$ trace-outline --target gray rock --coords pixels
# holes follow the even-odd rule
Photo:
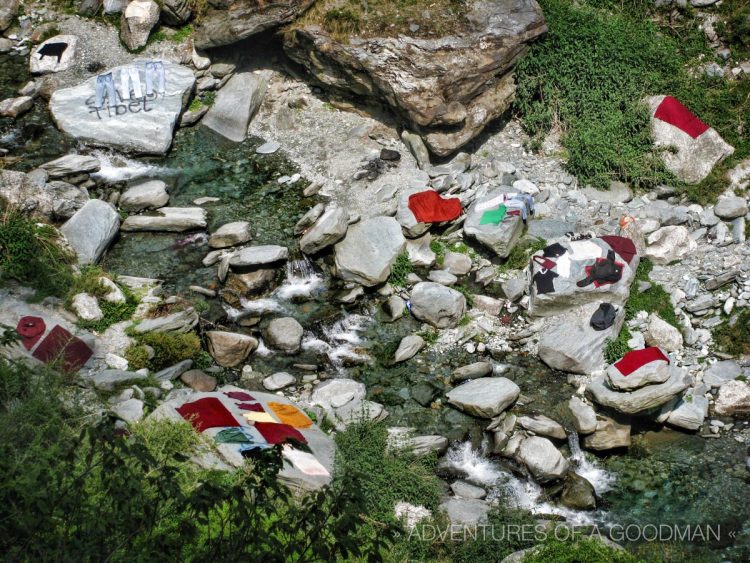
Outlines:
[[[20,4],[19,0],[4,0],[0,6],[0,32],[2,32],[9,28],[18,13],[19,4]]]
[[[382,306],[383,310],[388,317],[386,322],[394,322],[404,316],[405,303],[404,300],[400,297],[396,295],[391,295],[388,299]]]
[[[100,162],[97,158],[89,156],[76,154],[69,154],[41,165],[40,168],[46,171],[50,178],[61,178],[67,176],[83,173],[91,173],[100,170]]]
[[[165,316],[141,320],[139,323],[133,325],[133,330],[139,334],[144,334],[148,332],[172,332],[185,333],[190,331],[197,324],[199,319],[198,315],[192,307]]]
[[[263,384],[264,388],[270,391],[278,391],[296,383],[296,378],[292,375],[286,372],[279,372],[263,379]]]
[[[161,207],[152,215],[131,215],[126,218],[121,227],[121,231],[132,232],[182,232],[199,229],[205,229],[207,225],[207,211],[200,207],[187,207],[183,208],[173,207]]]
[[[523,229],[523,222],[519,216],[507,216],[499,225],[488,224],[480,225],[481,219],[485,211],[481,206],[504,193],[504,190],[497,190],[478,200],[469,208],[464,225],[464,234],[476,240],[502,258],[506,258],[519,239]]]
[[[728,416],[745,415],[750,414],[750,385],[743,381],[734,380],[726,382],[720,387],[719,392],[714,405],[714,410],[717,415],[724,416]]]
[[[647,241],[648,246],[645,255],[649,258],[656,264],[668,264],[676,260],[680,260],[691,253],[697,248],[697,244],[690,235],[688,229],[682,226],[669,226],[661,228],[648,236]]]
[[[480,310],[492,316],[499,316],[505,303],[502,299],[497,299],[483,295],[474,295],[474,309]]]
[[[139,49],[145,46],[147,42],[152,29],[155,27],[159,20],[160,12],[160,6],[154,0],[130,0],[122,15],[121,22],[120,37],[125,46],[131,51]]]
[[[469,379],[474,379],[490,375],[493,371],[492,363],[480,361],[467,365],[458,368],[453,371],[451,377],[452,381],[461,381]]]
[[[249,223],[245,221],[238,221],[224,224],[211,234],[208,243],[210,248],[219,249],[238,245],[249,241],[252,237]]]
[[[236,142],[241,142],[246,138],[250,121],[265,97],[268,84],[267,76],[263,74],[246,72],[235,74],[219,92],[214,103],[202,121],[202,124],[230,140]]]
[[[429,152],[421,137],[409,131],[405,130],[401,133],[401,138],[402,140],[416,160],[419,167],[424,170],[430,167],[430,157]]]
[[[423,338],[421,336],[412,334],[407,336],[402,339],[394,355],[393,363],[400,363],[409,360],[419,352],[423,348],[425,343]]]
[[[0,117],[16,118],[28,112],[33,106],[33,98],[29,96],[21,96],[14,98],[10,98],[0,101]]]
[[[87,293],[79,293],[73,297],[71,305],[73,310],[80,320],[92,322],[101,320],[104,316],[104,314],[99,306],[97,298]]]
[[[35,216],[48,221],[66,220],[70,218],[89,201],[89,195],[87,189],[61,181],[55,181],[47,182],[46,172],[38,169],[27,174],[9,170],[0,170],[0,199],[4,200],[9,204],[20,208],[31,213]]]
[[[627,203],[633,199],[633,195],[632,191],[628,185],[622,182],[616,181],[611,181],[608,190],[599,190],[590,186],[585,187],[581,192],[590,200],[615,204],[618,203]]]
[[[726,382],[733,380],[742,375],[743,371],[740,365],[735,360],[726,360],[717,362],[709,366],[704,372],[703,383],[708,386],[714,388],[722,386]]]
[[[234,268],[251,268],[273,264],[287,260],[288,256],[288,248],[274,245],[263,245],[243,248],[232,255],[229,261],[230,266]]]
[[[364,384],[350,379],[338,378],[325,381],[317,385],[313,390],[310,400],[311,404],[327,408],[338,408],[350,402],[357,402],[363,400],[366,395],[366,389]]]
[[[597,451],[603,451],[625,447],[629,447],[631,443],[630,426],[625,424],[620,423],[611,418],[598,416],[596,431],[589,435],[585,436],[583,444],[585,448]]]
[[[587,393],[599,404],[625,414],[634,414],[654,409],[663,405],[686,389],[690,382],[685,371],[674,367],[670,367],[670,378],[663,383],[648,385],[639,389],[628,392],[619,392],[610,388],[604,377],[595,378],[587,387]]]
[[[317,221],[302,237],[300,241],[300,248],[303,253],[310,255],[316,254],[326,249],[335,244],[345,237],[348,229],[349,214],[345,209],[338,207],[329,207],[320,217]]]
[[[433,270],[428,273],[427,280],[446,286],[451,286],[457,283],[458,279],[456,276],[444,270]]]
[[[256,350],[259,344],[257,339],[251,336],[245,334],[214,330],[206,333],[206,338],[209,352],[219,366],[230,368],[236,367],[243,363],[249,355]]]
[[[590,322],[591,317],[598,308],[598,304],[588,304],[552,318],[539,335],[538,357],[553,369],[574,373],[588,374],[604,367],[605,361],[603,353],[607,340],[616,338],[624,321],[624,308],[619,308],[613,325],[604,330],[598,331],[591,327]]]
[[[560,497],[560,502],[567,507],[576,510],[592,510],[596,508],[596,495],[593,485],[586,479],[580,476],[571,470],[565,476],[562,491]]]
[[[166,368],[154,374],[154,378],[158,381],[172,381],[181,376],[191,368],[193,364],[193,360],[187,359],[189,360],[184,360],[172,366]]]
[[[130,186],[121,195],[118,204],[121,209],[132,212],[136,212],[148,209],[155,209],[163,207],[168,203],[169,199],[165,183],[160,180],[147,180]]]
[[[712,308],[716,305],[716,299],[711,295],[704,294],[689,302],[685,305],[685,310],[691,313],[695,313],[703,311]]]
[[[82,143],[111,147],[128,152],[151,154],[165,154],[171,145],[173,132],[196,81],[193,74],[187,67],[165,61],[166,88],[164,93],[126,102],[119,100],[112,108],[108,99],[102,108],[95,108],[96,75],[73,87],[60,89],[54,92],[50,100],[50,110],[57,127]],[[106,70],[118,78],[123,66]],[[140,67],[141,81],[145,85],[145,68]]]
[[[550,240],[562,237],[569,232],[576,231],[576,224],[558,219],[535,219],[529,222],[526,234],[527,238],[541,238],[546,240]]]
[[[131,398],[116,405],[112,408],[112,412],[119,418],[129,423],[134,423],[140,421],[144,415],[144,402],[136,398]]]
[[[212,392],[216,387],[217,382],[216,378],[208,375],[201,370],[195,369],[184,372],[180,377],[181,381],[186,385],[192,389],[199,392]]]
[[[97,263],[117,234],[120,226],[119,216],[112,206],[101,200],[90,200],[69,219],[60,229],[70,245],[76,253],[79,264],[86,264]]]
[[[466,526],[471,529],[488,521],[488,516],[490,509],[490,505],[484,501],[476,499],[450,498],[439,505],[439,510],[445,514],[452,527]]]
[[[404,235],[410,239],[419,237],[429,231],[431,224],[419,222],[409,206],[409,198],[414,194],[423,191],[422,187],[404,190],[399,196],[396,211],[395,218],[399,223],[403,229]]]
[[[451,484],[450,487],[455,496],[470,499],[482,499],[487,496],[487,492],[482,488],[462,480],[458,480]]]
[[[526,439],[522,441],[516,455],[519,461],[525,464],[536,480],[543,482],[547,482],[561,478],[568,469],[568,462],[554,445],[548,439],[534,436]]]
[[[432,251],[431,246],[432,239],[431,234],[427,233],[423,236],[416,239],[407,239],[406,244],[406,250],[411,264],[417,267],[424,267],[428,268],[432,267],[436,260],[436,254]]]
[[[649,321],[644,334],[646,345],[659,347],[667,352],[676,352],[683,348],[683,337],[679,330],[670,324],[663,320],[657,315],[653,313],[649,317]]]
[[[631,373],[625,376],[613,365],[609,366],[606,373],[609,386],[618,391],[629,391],[647,386],[647,385],[660,384],[666,382],[672,374],[669,363],[662,360],[657,360],[648,363]]]
[[[714,209],[715,216],[725,220],[730,220],[747,215],[748,211],[748,204],[745,198],[734,196],[719,197]]]
[[[466,313],[466,300],[464,295],[457,291],[434,282],[420,282],[413,289],[411,293],[411,311],[414,317],[437,328],[452,328],[456,326]]]
[[[406,245],[406,240],[397,221],[390,217],[379,216],[371,218],[351,226],[343,240],[335,245],[335,262],[337,275],[347,281],[354,281],[363,285],[369,287],[385,282],[390,274],[391,268],[397,257],[404,249]]]
[[[112,391],[118,386],[128,383],[134,383],[146,379],[147,375],[139,373],[126,371],[108,369],[97,373],[92,377],[91,381],[96,389],[104,391]]]
[[[500,414],[516,400],[520,394],[520,388],[509,379],[501,377],[485,377],[471,380],[453,389],[445,395],[450,404],[471,415],[481,418],[492,418]]]
[[[192,14],[191,6],[192,4],[190,0],[162,0],[161,7],[161,18],[168,26],[178,26],[183,25],[188,22]]]
[[[568,407],[572,415],[573,423],[576,430],[579,434],[584,435],[593,433],[597,428],[597,420],[595,411],[591,406],[574,395],[568,402]]]
[[[705,284],[706,290],[713,291],[735,280],[739,274],[739,270],[730,270],[725,272],[706,281]]]
[[[514,302],[519,300],[525,292],[527,287],[527,282],[526,278],[518,277],[520,278],[512,278],[501,283],[501,287],[505,296],[509,301]]]
[[[294,229],[294,233],[298,235],[303,233],[308,229],[313,226],[318,219],[322,216],[326,208],[325,204],[321,202],[309,209],[300,219],[295,225]]]
[[[273,319],[266,328],[264,335],[266,342],[270,347],[281,351],[287,354],[296,354],[300,349],[304,329],[295,318],[289,317]]]
[[[709,404],[708,399],[702,395],[697,395],[689,391],[678,401],[678,403],[672,410],[667,418],[667,422],[672,425],[681,428],[694,431],[699,429],[708,414]]]
[[[562,426],[558,423],[550,418],[543,415],[535,415],[533,416],[523,416],[518,419],[518,423],[525,429],[539,435],[561,440],[567,439],[567,434]]]
[[[446,251],[444,257],[442,267],[442,269],[456,276],[464,276],[470,272],[472,267],[472,261],[470,257],[465,254],[450,251]]]

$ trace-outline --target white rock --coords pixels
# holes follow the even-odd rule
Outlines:
[[[96,297],[86,293],[79,293],[72,298],[72,306],[76,314],[81,320],[86,321],[93,322],[101,320],[104,316],[96,298]]]

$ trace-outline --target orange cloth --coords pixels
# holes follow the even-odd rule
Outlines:
[[[267,405],[276,415],[282,423],[287,424],[295,428],[308,428],[314,423],[303,413],[298,409],[292,405],[274,402],[269,402]]]

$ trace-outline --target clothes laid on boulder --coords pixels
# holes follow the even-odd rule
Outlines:
[[[33,353],[33,357],[45,363],[53,363],[59,366],[63,371],[71,373],[80,370],[92,356],[93,352],[87,344],[57,324],[49,333]]]
[[[263,406],[259,403],[237,403],[235,406],[241,410],[251,411],[256,412],[264,412]]]
[[[568,250],[559,243],[554,243],[549,245],[543,249],[543,256],[547,258],[557,258],[565,254]]]
[[[408,202],[408,206],[419,223],[437,223],[451,221],[458,218],[461,214],[462,208],[460,199],[456,198],[443,198],[436,192],[432,190],[427,190],[410,196]]]
[[[591,327],[598,331],[605,330],[613,325],[617,315],[617,309],[610,303],[602,303],[592,316],[590,322]]]
[[[629,265],[638,253],[634,242],[629,238],[621,236],[610,235],[599,237],[604,241],[624,260],[625,260]]]
[[[615,283],[621,279],[623,270],[624,264],[615,261],[615,251],[609,251],[606,258],[598,258],[593,265],[585,267],[586,277],[577,282],[578,287],[585,287],[593,283],[597,288],[608,284]]]
[[[184,419],[189,421],[197,431],[201,432],[210,428],[219,427],[239,427],[241,425],[217,397],[205,397],[189,403],[186,403],[175,409]]]
[[[533,276],[533,280],[536,286],[537,293],[542,294],[555,292],[553,280],[560,276],[550,269],[541,269]]]
[[[654,115],[655,118],[677,127],[695,139],[709,129],[709,126],[701,121],[698,117],[693,114],[680,102],[672,96],[665,96],[663,100],[659,105]]]
[[[570,243],[568,251],[559,255],[556,261],[556,270],[562,277],[570,277],[572,262],[579,262],[596,259],[604,256],[605,252],[601,246],[587,240],[579,240]]]
[[[39,317],[29,316],[25,316],[20,319],[16,329],[17,332],[21,338],[21,342],[25,349],[30,351],[46,331],[46,325],[43,319]]]
[[[308,443],[304,436],[298,430],[291,426],[286,424],[265,422],[256,422],[255,427],[269,444],[280,444],[292,440],[301,443]]]
[[[248,393],[242,392],[233,391],[231,392],[225,392],[224,395],[228,397],[237,401],[255,401],[256,399]]]
[[[229,428],[225,428],[213,437],[218,443],[255,443],[264,442],[260,436],[253,435],[252,430],[246,427],[233,427]]]
[[[268,406],[274,413],[282,423],[287,424],[295,428],[309,428],[313,423],[306,415],[293,405],[289,404],[273,402],[269,402]]]
[[[243,413],[243,417],[250,422],[260,422],[277,423],[278,421],[270,414],[264,411],[258,412],[252,412]]]
[[[282,456],[286,459],[291,462],[294,467],[306,475],[330,476],[330,474],[314,455],[293,448],[289,445],[285,444],[282,449]]]
[[[494,224],[496,225],[502,222],[505,217],[507,213],[507,209],[505,205],[501,204],[497,209],[493,209],[485,211],[482,216],[479,225]]]
[[[623,376],[627,376],[650,362],[663,361],[670,364],[670,359],[657,347],[648,347],[640,350],[634,350],[624,355],[622,359],[615,363],[614,366]]]

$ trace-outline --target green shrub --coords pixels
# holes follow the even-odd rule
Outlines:
[[[191,37],[194,31],[192,25],[188,24],[180,28],[174,33],[169,37],[169,40],[176,43],[181,43]]]
[[[649,313],[655,313],[662,319],[676,328],[681,330],[681,325],[672,305],[669,293],[660,285],[650,280],[649,274],[653,267],[649,259],[642,259],[636,272],[635,280],[629,297],[625,306],[626,316],[626,320],[632,320],[640,310]],[[638,292],[637,286],[638,281],[645,281],[651,284],[650,288],[642,292]]]
[[[605,360],[608,364],[614,363],[623,357],[626,353],[630,351],[630,347],[626,344],[632,336],[626,324],[623,326],[616,339],[606,339],[603,355]]]
[[[129,347],[125,352],[125,357],[128,361],[132,369],[139,369],[146,367],[153,371],[158,371],[176,364],[188,358],[202,365],[204,361],[200,338],[194,333],[181,334],[168,332],[149,332],[136,337],[137,343]],[[144,345],[153,348],[154,356],[148,361],[148,354]]]
[[[513,270],[523,269],[527,267],[531,256],[536,252],[543,249],[547,246],[547,241],[542,238],[526,238],[514,246],[505,262],[500,266],[499,270],[504,273]]]
[[[523,558],[523,563],[598,563],[602,561],[613,563],[634,563],[638,560],[626,551],[611,547],[596,539],[582,538],[571,541],[566,541],[550,538],[538,546]]]
[[[407,253],[400,253],[397,257],[393,265],[392,264],[389,280],[390,284],[396,287],[404,287],[406,284],[407,278],[413,271],[413,267]]]
[[[138,299],[128,287],[117,285],[125,298],[125,302],[120,303],[107,301],[101,298],[109,294],[111,290],[100,281],[102,277],[109,277],[97,266],[88,265],[82,268],[80,274],[74,278],[66,300],[66,307],[71,310],[73,297],[80,293],[87,293],[97,298],[103,315],[102,319],[95,321],[88,321],[80,320],[76,323],[82,328],[98,332],[102,332],[114,324],[131,318],[139,303]]]
[[[72,264],[74,257],[59,244],[57,231],[51,226],[39,224],[15,208],[4,208],[0,203],[0,279],[6,278],[14,279],[36,290],[36,298],[41,299],[48,296],[64,297],[73,282]]]
[[[723,351],[733,355],[750,354],[750,310],[744,309],[720,325],[713,329],[713,338],[717,346]]]
[[[444,264],[444,261],[446,249],[445,245],[441,242],[437,240],[432,240],[430,244],[430,248],[436,256],[436,265],[441,266]]]

